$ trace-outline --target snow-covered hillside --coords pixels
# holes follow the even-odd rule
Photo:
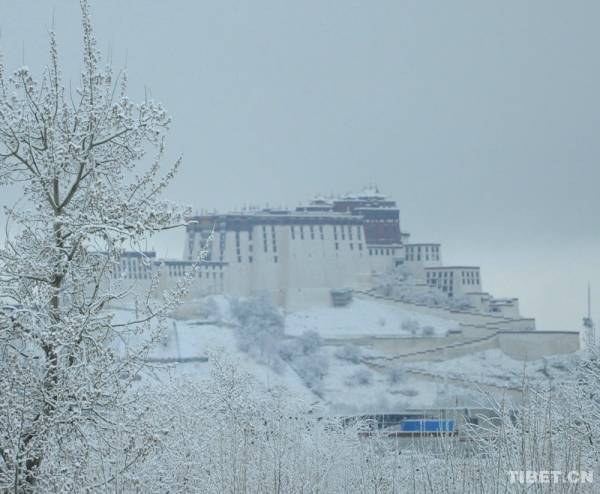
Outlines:
[[[315,331],[325,338],[337,338],[349,336],[376,335],[404,335],[408,336],[425,333],[429,336],[445,336],[449,330],[459,328],[456,322],[425,315],[380,303],[374,300],[355,299],[348,306],[319,308],[292,313],[286,316],[286,332],[291,335],[298,335],[307,330]]]
[[[215,297],[204,302],[204,318],[190,321],[171,320],[168,332],[148,358],[155,363],[169,365],[169,373],[202,377],[208,374],[207,359],[216,352],[224,352],[266,388],[283,387],[305,402],[325,405],[334,413],[385,412],[409,408],[486,405],[490,402],[485,392],[501,393],[504,387],[514,390],[522,383],[524,373],[533,380],[567,376],[576,357],[562,358],[531,362],[526,365],[505,355],[500,350],[490,350],[440,362],[409,362],[393,364],[384,369],[365,363],[363,356],[378,356],[372,350],[352,345],[328,345],[326,341],[344,336],[381,335],[410,335],[406,321],[419,332],[428,327],[433,328],[433,335],[442,336],[449,330],[457,328],[455,322],[429,317],[381,304],[376,301],[356,300],[347,307],[313,309],[286,315],[281,347],[300,342],[308,335],[318,334],[313,352],[299,359],[280,358],[280,354],[241,350],[239,336],[240,327],[232,313],[229,301],[224,297]],[[117,311],[117,319],[133,318],[132,311]],[[165,380],[164,372],[156,371],[146,378]]]

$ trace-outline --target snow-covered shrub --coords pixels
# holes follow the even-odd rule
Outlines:
[[[369,385],[373,382],[373,377],[371,371],[364,369],[359,369],[353,373],[344,381],[347,386],[364,385]]]
[[[271,365],[275,368],[280,368],[278,352],[284,333],[284,319],[279,310],[270,300],[267,296],[260,296],[251,298],[231,299],[231,314],[237,319],[238,323],[234,330],[238,347],[242,351],[248,353],[256,359],[264,363]]]
[[[421,330],[421,332],[423,336],[427,336],[429,337],[434,335],[435,334],[435,330],[434,327],[427,325],[429,326],[423,326]]]
[[[200,301],[198,309],[198,316],[203,319],[210,321],[220,321],[222,318],[221,310],[217,302],[214,297],[210,296]]]
[[[306,385],[314,391],[319,392],[319,386],[329,367],[329,363],[327,357],[323,354],[318,352],[312,354],[300,356],[292,361],[291,364],[293,368],[302,379]]]
[[[316,352],[322,345],[322,339],[319,334],[315,331],[311,330],[307,330],[302,333],[298,338],[302,353],[305,355],[308,355]]]
[[[311,330],[303,332],[300,336],[293,338],[289,338],[279,344],[279,354],[285,361],[292,361],[299,357],[314,354],[322,347],[322,339],[319,334]]]
[[[342,346],[338,347],[335,352],[335,357],[344,360],[348,361],[354,364],[359,364],[362,357],[362,353],[361,348],[353,344],[347,343]]]
[[[280,357],[284,360],[289,362],[303,355],[303,346],[299,339],[294,337],[282,340],[279,344],[278,351]]]
[[[403,331],[411,333],[412,335],[416,335],[418,333],[420,325],[418,321],[415,319],[409,318],[404,320],[401,324],[401,328]]]
[[[468,297],[457,297],[459,298],[448,299],[448,306],[453,309],[465,311],[472,310],[473,306]]]
[[[327,357],[321,350],[322,340],[319,334],[314,331],[309,330],[303,332],[299,337],[286,340],[281,342],[278,348],[279,356],[289,363],[290,365],[301,378],[307,386],[318,393],[319,385],[323,377],[327,372],[329,365]]]
[[[396,384],[405,380],[405,373],[403,368],[399,367],[395,367],[388,370],[388,377],[391,384]]]

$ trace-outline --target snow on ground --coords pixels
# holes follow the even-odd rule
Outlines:
[[[413,362],[405,364],[405,368],[419,370],[438,375],[500,386],[521,386],[525,380],[546,380],[551,379],[566,380],[572,376],[574,366],[578,358],[577,354],[562,356],[557,356],[526,362],[514,359],[506,355],[499,349],[492,349],[461,357],[439,362]]]
[[[462,380],[495,386],[519,386],[523,381],[524,372],[531,378],[568,378],[577,356],[555,357],[524,364],[505,355],[499,350],[489,350],[441,362],[412,362],[398,363],[383,371],[370,368],[358,358],[350,358],[342,352],[342,346],[322,346],[318,353],[327,361],[327,371],[315,389],[311,389],[289,363],[282,361],[280,367],[268,365],[239,350],[226,298],[220,298],[210,303],[209,313],[203,320],[170,320],[168,332],[149,357],[153,360],[184,360],[170,366],[171,376],[207,377],[211,366],[205,361],[188,361],[222,352],[230,359],[239,362],[240,370],[251,374],[259,384],[267,388],[284,387],[294,396],[308,404],[319,403],[328,406],[332,413],[386,412],[403,409],[442,406],[466,406],[485,405],[487,398],[473,385],[461,385]],[[285,323],[286,336],[293,338],[309,330],[315,331],[325,338],[371,334],[403,334],[401,326],[406,319],[416,320],[420,327],[432,326],[438,336],[456,327],[456,323],[399,309],[370,300],[355,300],[347,307],[314,309],[288,314]],[[145,378],[169,382],[163,370],[146,373]],[[121,321],[134,318],[133,311],[118,310],[115,317]],[[371,354],[370,349],[350,348],[361,356]],[[428,376],[418,375],[410,370],[427,372]]]
[[[354,299],[347,307],[335,307],[317,308],[291,313],[286,316],[286,333],[293,335],[298,335],[307,330],[315,331],[325,338],[368,335],[398,335],[413,336],[408,330],[402,327],[404,322],[410,320],[417,321],[419,328],[416,334],[422,334],[423,328],[429,327],[433,328],[431,336],[445,336],[449,330],[458,329],[458,322],[425,315],[380,303],[374,300]]]
[[[169,362],[168,369],[168,374],[173,377],[181,376],[202,378],[208,377],[210,370],[208,363],[200,361],[185,361],[187,359],[208,357],[212,354],[224,353],[228,359],[240,364],[241,370],[253,376],[255,380],[266,388],[281,387],[286,388],[298,398],[308,403],[313,403],[319,399],[311,390],[306,387],[298,375],[285,364],[279,373],[268,366],[258,363],[248,355],[238,350],[232,327],[213,324],[204,324],[204,321],[184,321],[170,320],[169,330],[163,339],[151,353],[149,357],[154,363]],[[118,321],[131,320],[135,317],[133,311],[119,310],[114,312]],[[160,371],[156,371],[149,374],[152,379],[167,380],[165,373]],[[180,363],[175,363],[179,359],[185,359]]]

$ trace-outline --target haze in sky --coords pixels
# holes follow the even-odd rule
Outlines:
[[[118,69],[127,67],[132,95],[141,99],[145,92],[164,103],[174,119],[169,141],[169,159],[183,154],[184,165],[167,197],[203,209],[229,210],[247,205],[294,205],[317,194],[341,194],[373,184],[400,203],[402,229],[412,233],[412,240],[441,242],[445,264],[481,264],[483,287],[497,296],[519,296],[523,315],[537,317],[538,329],[578,330],[585,307],[585,292],[588,279],[595,294],[600,293],[600,197],[598,193],[600,146],[600,39],[598,2],[520,1],[305,1],[301,2],[220,0],[216,1],[98,0],[92,4],[99,47]],[[26,64],[36,71],[48,60],[47,33],[54,21],[65,71],[76,88],[81,58],[79,6],[76,0],[0,0],[0,42],[9,71]],[[183,253],[183,232],[155,240],[159,252],[175,258]],[[0,198],[3,206],[19,196],[16,190]]]

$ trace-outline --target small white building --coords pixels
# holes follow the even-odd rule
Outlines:
[[[428,285],[436,288],[447,294],[451,298],[460,298],[464,297],[470,292],[481,292],[481,287],[480,268],[473,266],[439,266],[435,267],[424,267],[426,279]]]

